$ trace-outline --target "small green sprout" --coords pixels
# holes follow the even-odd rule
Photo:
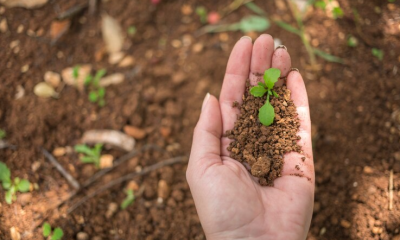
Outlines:
[[[84,81],[84,85],[89,87],[92,90],[90,90],[88,98],[90,102],[96,103],[96,101],[101,108],[105,105],[105,99],[104,99],[106,91],[105,88],[100,86],[100,80],[106,73],[106,69],[102,69],[98,71],[94,77],[92,75],[88,75]]]
[[[73,71],[72,75],[73,73],[73,78],[76,79],[79,77],[79,71],[80,67],[81,66],[77,65],[73,67]]]
[[[51,225],[47,222],[45,222],[42,227],[43,232],[43,236],[46,237],[47,237],[51,236],[51,240],[60,240],[63,236],[64,234],[62,229],[58,227],[54,229],[53,233],[52,230]]]
[[[84,155],[80,157],[81,162],[86,163],[93,163],[98,169],[100,166],[100,160],[102,148],[103,145],[99,143],[92,148],[91,148],[84,144],[80,145],[75,145],[75,147],[74,148],[76,152],[84,154]]]
[[[350,47],[356,47],[358,45],[358,41],[357,38],[353,37],[355,36],[350,35],[347,39],[347,45]]]
[[[332,10],[332,13],[335,19],[343,17],[344,13],[342,9],[343,8],[338,7],[334,7]]]
[[[2,183],[2,187],[6,190],[5,197],[5,201],[9,204],[16,200],[16,192],[28,192],[30,187],[30,183],[28,180],[17,177],[12,181],[11,178],[11,174],[9,169],[5,163],[1,162],[0,163],[0,180]]]
[[[125,209],[134,202],[135,198],[135,197],[134,193],[132,189],[127,189],[125,192],[127,195],[125,199],[123,201],[120,206],[122,208],[120,209]]]
[[[6,132],[4,130],[0,129],[0,139],[2,139],[6,137]]]
[[[323,0],[319,0],[315,2],[314,5],[314,6],[323,10],[327,9],[326,8],[326,2]]]
[[[195,11],[196,13],[200,18],[201,23],[207,23],[207,12],[206,8],[202,6],[197,6],[199,7],[196,7]]]
[[[372,48],[372,55],[376,57],[376,59],[377,57],[379,61],[382,61],[383,60],[384,52],[381,50],[376,48]]]
[[[267,70],[266,70],[263,77],[265,83],[259,82],[258,85],[251,88],[250,91],[251,94],[256,97],[262,97],[266,94],[267,94],[267,98],[265,104],[260,108],[259,113],[259,119],[262,124],[266,126],[268,126],[272,124],[275,117],[274,107],[270,104],[270,96],[273,95],[278,98],[279,97],[277,93],[273,90],[274,85],[278,80],[280,76],[280,70],[275,68],[271,68]]]
[[[130,26],[129,27],[127,31],[129,36],[134,36],[137,31],[136,27],[132,25]]]

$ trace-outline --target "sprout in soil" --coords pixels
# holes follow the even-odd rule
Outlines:
[[[102,69],[98,71],[94,77],[92,75],[88,75],[84,81],[84,85],[89,87],[90,88],[89,97],[88,96],[89,101],[95,103],[96,101],[101,108],[105,105],[105,101],[104,97],[105,97],[106,90],[104,87],[100,87],[100,80],[106,73],[106,69]]]
[[[355,36],[350,35],[347,40],[347,45],[350,47],[356,47],[358,45],[358,41],[357,38],[353,37]]]
[[[45,222],[42,227],[43,232],[42,232],[44,237],[48,237],[51,236],[51,240],[60,240],[63,236],[64,234],[62,229],[58,227],[56,228],[52,231],[51,225],[47,222]]]
[[[120,204],[121,209],[125,209],[134,202],[135,198],[135,197],[134,193],[132,189],[127,189],[125,192],[127,196],[125,198],[121,204],[121,206]]]
[[[262,124],[266,126],[268,126],[272,124],[274,120],[275,116],[274,108],[273,107],[270,103],[270,96],[273,95],[278,98],[279,97],[277,93],[273,90],[274,85],[278,80],[280,76],[280,70],[275,68],[271,68],[267,70],[266,70],[263,77],[264,79],[264,83],[260,82],[259,81],[258,86],[255,86],[250,89],[250,93],[255,97],[262,97],[266,94],[268,95],[267,96],[265,104],[260,108],[259,113],[259,119]]]
[[[376,59],[377,57],[379,61],[382,61],[384,54],[385,53],[381,50],[376,48],[372,48],[372,55],[376,57]]]
[[[25,179],[21,179],[17,177],[12,181],[11,178],[11,174],[9,169],[5,163],[1,162],[0,163],[0,181],[2,182],[2,186],[5,191],[6,189],[5,197],[5,201],[9,204],[16,200],[16,192],[28,192],[30,187],[30,183],[29,181]]]
[[[74,145],[76,146],[74,148],[76,152],[84,154],[80,157],[81,162],[86,163],[93,163],[98,169],[100,166],[100,160],[102,148],[103,145],[99,143],[95,145],[94,148],[91,148],[84,144],[80,145]]]
[[[0,129],[0,139],[2,139],[6,137],[6,132],[4,130]]]

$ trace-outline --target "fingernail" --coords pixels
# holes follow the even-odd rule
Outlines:
[[[248,36],[244,36],[239,39],[247,39],[251,41],[252,41],[252,38]]]
[[[207,104],[208,101],[210,97],[210,95],[211,94],[207,93],[203,101],[202,108],[202,112],[203,110]]]
[[[281,45],[277,46],[275,50],[279,49],[283,49],[287,51],[287,47],[284,45]]]
[[[289,72],[294,71],[298,72],[300,71],[296,68],[291,68]]]

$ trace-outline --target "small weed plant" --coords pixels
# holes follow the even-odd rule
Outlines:
[[[5,197],[5,201],[9,204],[16,200],[16,193],[19,192],[28,192],[30,187],[30,183],[28,180],[17,177],[12,181],[11,178],[11,173],[7,165],[2,162],[0,162],[0,180],[2,184],[3,189],[6,190]]]
[[[97,72],[94,77],[92,75],[88,75],[85,80],[84,83],[90,90],[88,98],[90,102],[97,103],[102,108],[105,104],[105,99],[104,99],[106,91],[105,88],[100,86],[100,80],[106,73],[106,69],[102,69],[98,71]]]
[[[0,129],[0,139],[2,139],[6,137],[6,132],[4,130]]]
[[[383,60],[384,52],[381,50],[376,48],[372,48],[372,55],[376,57],[376,59],[377,57],[379,61],[382,61]]]
[[[91,163],[95,165],[98,169],[100,166],[100,161],[101,153],[103,145],[99,143],[92,148],[91,148],[84,144],[79,145],[75,145],[74,149],[75,149],[76,152],[84,154],[80,157],[81,162],[86,163]]]
[[[255,97],[263,97],[267,93],[266,103],[260,108],[259,113],[259,119],[262,124],[268,126],[272,124],[274,120],[275,116],[274,109],[270,102],[271,95],[278,98],[278,94],[273,90],[274,85],[278,80],[280,76],[280,70],[275,68],[271,68],[266,70],[263,77],[265,82],[259,82],[257,86],[255,86],[250,89],[250,93]]]
[[[63,236],[64,234],[62,229],[58,227],[56,228],[52,231],[51,225],[47,222],[45,222],[42,227],[43,233],[43,235],[45,238],[50,237],[51,240],[60,240]]]
[[[135,198],[135,197],[134,193],[132,189],[127,189],[125,192],[127,196],[125,198],[121,204],[121,206],[120,204],[121,209],[125,209],[134,202]]]

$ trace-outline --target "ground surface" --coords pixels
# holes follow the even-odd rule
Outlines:
[[[135,179],[145,189],[133,205],[124,210],[119,210],[109,219],[105,216],[111,202],[119,204],[125,196],[123,190],[126,184],[122,184],[88,201],[70,214],[65,210],[84,195],[80,194],[55,211],[46,211],[73,190],[64,179],[44,157],[39,148],[52,149],[77,145],[85,130],[103,128],[121,130],[128,124],[147,130],[147,137],[137,141],[137,148],[151,143],[167,151],[150,150],[132,159],[106,176],[91,189],[124,174],[174,156],[189,155],[192,133],[200,112],[201,101],[207,92],[218,96],[229,53],[241,33],[235,32],[198,36],[194,34],[202,26],[195,14],[182,7],[185,2],[193,9],[199,4],[194,1],[163,1],[155,7],[146,1],[105,1],[100,3],[94,16],[82,11],[73,21],[70,30],[55,43],[51,43],[48,31],[57,14],[75,5],[78,1],[51,1],[39,10],[29,10],[18,8],[1,10],[0,21],[6,18],[8,29],[0,37],[0,128],[7,132],[6,141],[18,146],[18,150],[0,149],[0,159],[11,168],[13,176],[25,177],[39,185],[39,189],[9,205],[0,197],[0,239],[10,239],[10,228],[14,226],[24,239],[40,239],[40,228],[32,228],[46,217],[50,225],[63,227],[67,239],[74,239],[78,232],[86,232],[91,238],[104,239],[205,239],[185,178],[185,165],[178,164]],[[345,13],[344,17],[335,21],[320,10],[309,13],[304,23],[312,45],[346,59],[345,64],[328,63],[318,58],[322,70],[315,72],[309,71],[307,54],[298,37],[274,25],[267,32],[281,39],[290,52],[293,66],[299,68],[306,82],[311,107],[316,174],[316,189],[314,214],[308,239],[398,239],[400,232],[400,122],[396,115],[400,109],[400,57],[399,2],[357,0],[353,1],[340,1]],[[121,84],[107,87],[106,107],[100,108],[87,100],[87,94],[69,86],[64,87],[59,99],[41,99],[33,94],[33,86],[43,80],[44,73],[49,70],[59,72],[65,68],[84,63],[92,64],[94,69],[106,68],[109,73],[118,72],[125,74],[127,80]],[[103,11],[117,19],[125,30],[131,25],[137,26],[137,34],[130,38],[124,49],[136,59],[134,68],[120,69],[108,63],[107,57],[100,59],[96,54],[103,46],[99,20]],[[56,159],[81,183],[96,171],[93,167],[80,163],[77,154],[72,152]],[[294,23],[286,6],[278,1],[256,1],[269,15]],[[172,189],[163,204],[157,203],[158,180],[164,180]],[[248,9],[242,7],[226,17],[223,21],[234,22],[251,13]],[[200,1],[207,9],[224,10],[226,1]],[[389,210],[389,174],[392,169],[394,173],[393,209]],[[345,40],[350,33],[360,40],[356,48],[348,47]],[[371,55],[372,47],[384,50],[383,62]],[[112,149],[105,151],[117,157],[124,155],[123,151]],[[22,86],[26,95],[16,100],[15,95]],[[9,45],[19,39],[19,52]],[[358,24],[354,21],[354,8],[359,13]]]

